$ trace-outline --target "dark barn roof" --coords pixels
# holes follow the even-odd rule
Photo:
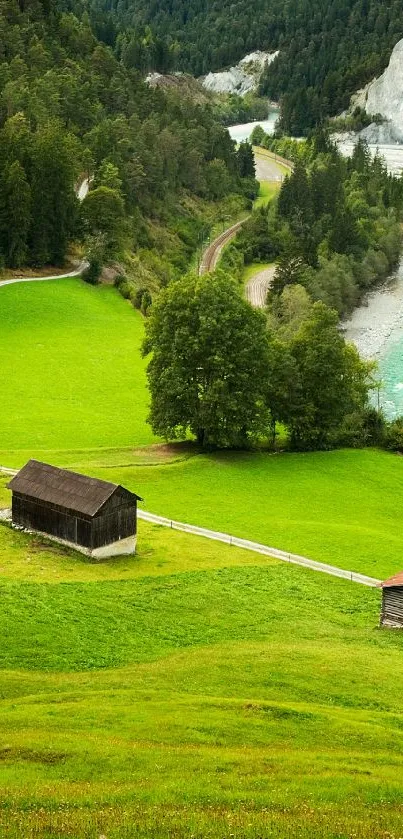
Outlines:
[[[109,498],[118,490],[137,500],[142,500],[139,496],[116,484],[89,477],[31,459],[9,483],[8,487],[14,492],[79,513],[90,516],[96,515]]]
[[[379,587],[383,588],[396,587],[403,587],[403,570],[385,581],[379,584]]]

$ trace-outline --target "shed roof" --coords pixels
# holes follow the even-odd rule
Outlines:
[[[31,459],[7,485],[11,490],[47,503],[52,503],[70,510],[90,516],[94,516],[118,488],[139,501],[143,499],[119,485],[83,475]]]
[[[383,588],[403,586],[403,570],[397,574],[389,578],[385,581],[380,583],[379,586]]]

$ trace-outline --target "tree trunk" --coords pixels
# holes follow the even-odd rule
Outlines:
[[[197,442],[200,447],[204,448],[205,444],[205,430],[206,429],[202,428],[197,430],[196,438],[197,436]]]

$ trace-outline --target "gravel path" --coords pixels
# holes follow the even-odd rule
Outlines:
[[[138,518],[152,523],[224,543],[293,564],[299,565],[314,571],[320,572],[370,587],[377,587],[381,581],[372,577],[313,560],[303,556],[284,551],[252,541],[243,539],[224,533],[172,520],[152,514],[142,510],[138,510]]]
[[[77,268],[70,272],[63,274],[54,275],[50,276],[28,277],[21,277],[4,280],[0,281],[0,287],[18,283],[27,282],[47,281],[51,280],[62,279],[70,278],[79,276],[85,269],[88,265],[87,261],[83,261]]]
[[[268,289],[273,279],[276,268],[276,266],[274,265],[259,272],[251,277],[248,282],[245,289],[245,295],[250,304],[256,308],[264,308],[266,304],[266,298]]]
[[[255,154],[255,161],[256,179],[259,181],[282,182],[284,175],[282,171],[276,163],[275,161],[263,156],[264,155]]]

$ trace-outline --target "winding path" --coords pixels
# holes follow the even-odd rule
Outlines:
[[[66,273],[49,276],[19,277],[0,281],[0,287],[23,282],[35,282],[70,278],[79,276],[88,266],[88,262],[84,260],[80,263],[78,267],[70,272]]]
[[[255,149],[255,163],[257,180],[261,182],[281,183],[284,178],[285,172],[292,172],[292,164],[268,151]],[[218,236],[204,251],[199,268],[199,276],[215,270],[223,249],[236,235],[249,216],[233,225]],[[270,267],[258,272],[249,279],[245,289],[246,299],[256,308],[265,308],[267,292],[274,275],[275,266]]]

